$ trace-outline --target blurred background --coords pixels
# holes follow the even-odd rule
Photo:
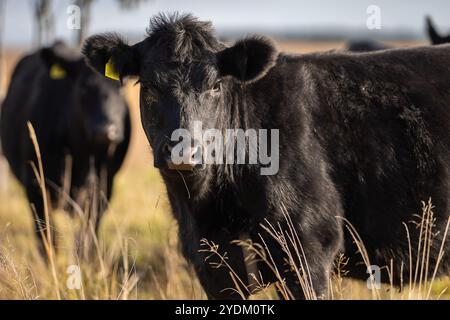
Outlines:
[[[87,36],[98,32],[113,31],[123,34],[131,43],[143,39],[150,18],[160,12],[173,12],[190,13],[204,20],[212,21],[220,38],[228,42],[253,32],[274,37],[281,50],[297,53],[341,49],[349,39],[368,39],[381,41],[390,46],[406,46],[427,45],[424,16],[431,15],[442,34],[450,34],[450,2],[446,0],[411,1],[389,0],[317,0],[313,1],[285,0],[189,0],[0,0],[0,102],[6,92],[11,74],[18,60],[26,53],[43,46],[50,45],[57,39],[62,39],[77,48]],[[128,82],[123,90],[130,104],[134,126],[131,147],[125,164],[116,181],[113,199],[101,227],[99,239],[99,263],[82,266],[83,286],[81,290],[71,290],[66,286],[68,266],[80,264],[73,254],[73,236],[74,222],[64,214],[57,214],[58,254],[56,283],[36,249],[32,218],[22,189],[7,171],[5,164],[0,159],[0,299],[46,299],[60,296],[70,299],[193,299],[205,297],[191,269],[180,255],[177,240],[177,226],[172,218],[161,179],[152,164],[151,151],[140,125],[138,100],[139,88]],[[335,278],[332,284],[332,299],[370,299],[372,295],[363,283]],[[380,11],[380,28],[369,29],[366,22],[373,12],[367,9],[374,4]],[[448,279],[437,281],[433,289],[433,297],[450,297],[445,290],[450,283]],[[73,30],[66,25],[74,13],[72,4],[81,8],[80,28]],[[384,298],[412,298],[387,287],[382,293]],[[259,298],[275,298],[274,292],[266,289]]]
[[[311,1],[283,0],[276,1],[266,0],[236,0],[220,1],[198,0],[187,1],[177,0],[0,0],[0,56],[4,50],[24,52],[40,46],[52,44],[56,39],[64,40],[74,46],[78,46],[84,38],[92,34],[107,31],[115,31],[121,33],[131,42],[136,42],[143,38],[151,16],[160,12],[172,12],[191,13],[202,19],[212,21],[220,38],[224,40],[230,40],[253,33],[264,34],[276,38],[281,43],[281,48],[304,52],[312,50],[306,45],[300,46],[300,42],[314,42],[314,49],[324,50],[338,47],[347,40],[368,39],[382,41],[399,42],[403,45],[426,43],[424,16],[428,14],[433,17],[440,31],[445,34],[450,33],[450,2],[443,0],[431,0],[427,1],[415,0],[409,1],[393,0],[345,0],[337,2],[332,0]],[[370,29],[366,26],[373,5],[379,7],[380,21],[380,28]],[[73,4],[81,8],[79,28],[75,29],[68,27],[74,13]],[[1,80],[0,95],[4,94],[5,76],[0,67]],[[285,42],[291,42],[289,47],[284,46]]]
[[[28,47],[37,41],[39,20],[38,15],[42,14],[44,33],[50,35],[42,37],[44,42],[52,41],[55,37],[75,41],[77,34],[66,27],[68,5],[73,4],[80,6],[86,16],[83,20],[85,34],[114,30],[133,38],[140,39],[144,34],[150,16],[161,11],[168,12],[178,11],[192,13],[199,18],[212,21],[220,37],[237,37],[252,31],[286,39],[337,40],[359,37],[367,37],[384,40],[425,40],[423,20],[425,14],[431,14],[439,26],[446,30],[450,30],[450,2],[445,0],[411,1],[393,0],[344,0],[339,2],[331,0],[312,1],[284,0],[275,1],[267,0],[235,0],[221,1],[199,0],[186,1],[182,0],[78,0],[74,1],[60,0],[56,1],[46,0],[23,0],[9,1],[1,0],[5,3],[2,10],[4,17],[4,42],[8,46]],[[371,4],[381,8],[382,24],[380,30],[368,30],[366,26],[367,15],[366,10]]]

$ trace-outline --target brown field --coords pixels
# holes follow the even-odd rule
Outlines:
[[[74,238],[77,222],[60,212],[55,212],[58,250],[53,273],[50,267],[37,254],[32,217],[20,186],[11,177],[6,191],[0,194],[0,299],[203,299],[205,296],[193,272],[179,253],[177,241],[177,226],[171,215],[162,183],[158,173],[152,166],[151,151],[140,124],[138,101],[139,88],[128,83],[124,91],[131,105],[134,126],[131,148],[123,168],[116,179],[114,195],[110,208],[103,221],[99,237],[98,258],[90,263],[80,263],[74,252]],[[450,284],[450,279],[442,279],[429,283],[420,284],[421,289],[399,291],[389,286],[384,286],[374,295],[364,283],[347,279],[338,275],[333,277],[329,299],[405,299],[432,298],[450,299],[446,289]],[[342,47],[342,42],[278,42],[280,50],[298,53],[329,50]],[[21,55],[20,51],[9,50],[5,56],[3,78],[0,84],[0,96],[4,93],[10,74]],[[80,265],[82,273],[82,286],[80,290],[68,289],[67,280],[71,277],[67,269],[72,265]],[[256,297],[264,299],[275,299],[274,289],[270,286]],[[396,42],[396,46],[414,46],[422,43]]]

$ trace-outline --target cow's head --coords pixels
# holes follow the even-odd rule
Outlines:
[[[41,57],[48,68],[49,76],[55,81],[68,81],[73,87],[72,95],[69,98],[74,106],[73,113],[74,119],[71,121],[79,121],[83,131],[81,134],[87,138],[89,144],[94,147],[120,143],[124,139],[125,123],[124,119],[127,111],[127,106],[123,98],[120,93],[120,83],[103,77],[92,71],[86,64],[82,56],[68,48],[63,42],[58,42],[49,48],[45,48],[41,50]]]
[[[171,134],[177,129],[193,130],[194,122],[201,121],[204,129],[217,128],[218,113],[231,113],[232,88],[252,83],[263,77],[274,66],[278,53],[269,40],[257,37],[249,38],[239,41],[231,47],[227,47],[218,41],[209,22],[202,22],[189,15],[159,15],[152,20],[145,40],[130,47],[116,34],[106,34],[93,36],[86,41],[83,52],[87,58],[88,64],[101,73],[105,75],[105,67],[110,61],[113,65],[121,79],[131,76],[137,77],[141,85],[140,101],[141,117],[143,126],[154,153],[155,165],[164,170],[170,165],[171,148],[175,145],[171,141]],[[193,158],[197,149],[194,141],[191,152]]]

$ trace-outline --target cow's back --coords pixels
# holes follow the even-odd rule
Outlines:
[[[320,93],[319,105],[311,106],[313,121],[324,149],[328,151],[328,157],[336,172],[345,172],[344,176],[354,176],[355,180],[351,184],[357,186],[372,184],[380,193],[393,192],[413,188],[413,190],[423,189],[422,200],[427,200],[431,194],[426,195],[426,188],[435,189],[431,184],[430,177],[450,165],[450,137],[448,133],[450,128],[450,46],[442,46],[403,50],[389,50],[377,53],[359,54],[332,54],[314,65],[310,71],[314,74],[315,90]],[[390,185],[393,189],[382,189],[383,184]]]

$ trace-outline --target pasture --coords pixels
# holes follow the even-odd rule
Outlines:
[[[140,124],[138,99],[139,87],[128,81],[124,90],[131,107],[133,130],[131,146],[124,166],[118,174],[110,207],[102,223],[97,244],[96,256],[89,263],[81,262],[75,253],[74,237],[78,222],[61,212],[55,212],[56,222],[57,254],[54,266],[49,265],[43,261],[36,249],[32,218],[21,187],[10,176],[7,189],[0,195],[0,299],[202,299],[206,297],[192,270],[180,254],[177,241],[177,226],[171,215],[163,184],[158,172],[153,167],[150,149]],[[401,292],[396,288],[385,284],[376,294],[367,288],[366,283],[345,279],[345,256],[338,260],[340,272],[332,277],[329,299],[450,299],[450,292],[446,289],[450,284],[450,279],[438,279],[429,289],[429,283],[421,282],[416,283]],[[330,50],[341,47],[343,43],[333,42],[288,42],[282,41],[277,43],[281,50],[300,53],[304,52]],[[3,63],[6,70],[0,92],[5,92],[10,73],[22,53],[18,50],[8,50]],[[255,297],[263,299],[277,299],[274,288],[270,286]],[[73,288],[73,265],[81,268],[81,287]],[[421,43],[391,43],[396,46],[413,46]]]

